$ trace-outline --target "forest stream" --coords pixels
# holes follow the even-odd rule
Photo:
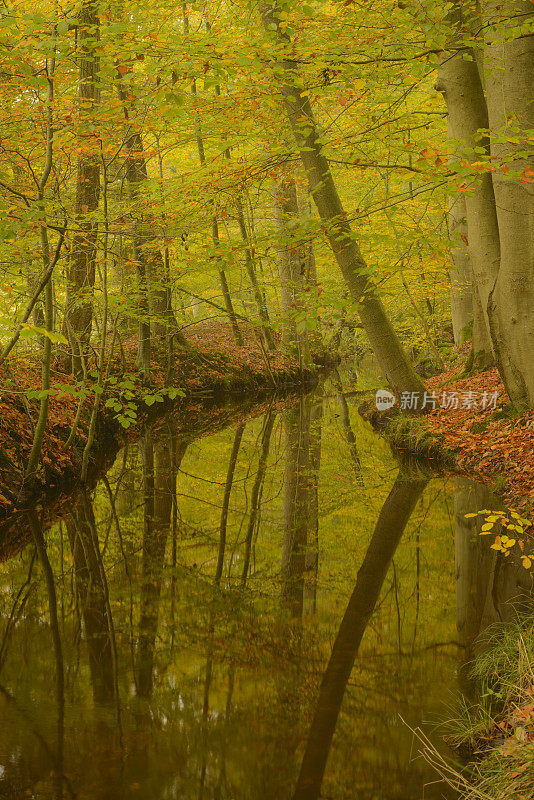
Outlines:
[[[24,520],[30,534],[19,552],[4,554],[1,569],[0,714],[0,798],[163,799],[276,800],[281,799],[433,800],[456,797],[419,753],[413,730],[421,729],[443,755],[460,760],[444,743],[443,722],[454,715],[461,696],[474,697],[479,689],[467,676],[474,638],[494,621],[509,618],[518,599],[529,605],[530,576],[522,566],[491,549],[491,537],[481,537],[465,514],[501,507],[486,487],[463,478],[434,474],[400,463],[356,411],[361,398],[345,394],[336,373],[305,397],[290,398],[247,422],[205,434],[177,435],[172,416],[164,417],[123,450],[93,491],[73,495],[59,519],[46,529],[38,507]]]

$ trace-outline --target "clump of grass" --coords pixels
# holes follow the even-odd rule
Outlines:
[[[527,617],[493,625],[479,639],[480,650],[471,670],[472,677],[481,682],[482,686],[493,692],[497,691],[505,707],[513,703],[523,703],[530,697],[534,686],[534,614],[529,614]]]
[[[493,800],[531,800],[534,796],[534,743],[527,743],[505,752],[500,749],[493,751],[476,766],[473,783],[464,795],[462,800],[475,800],[479,798],[489,798]]]
[[[458,713],[445,725],[447,741],[454,747],[468,746],[481,757],[463,770],[443,757],[420,730],[415,730],[414,735],[418,738],[422,754],[448,784],[459,792],[460,800],[532,800],[534,796],[534,741],[530,740],[534,733],[534,727],[530,712],[534,704],[534,613],[515,621],[493,625],[479,640],[480,651],[471,668],[471,675],[481,686],[480,698],[477,703],[468,703],[463,697]]]
[[[455,749],[466,748],[472,752],[483,742],[488,740],[497,723],[495,719],[492,698],[485,692],[481,697],[479,702],[475,703],[470,702],[465,696],[461,696],[452,714],[441,727],[444,733],[445,740]]]

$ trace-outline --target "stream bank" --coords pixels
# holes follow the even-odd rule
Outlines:
[[[428,411],[425,415],[399,414],[396,405],[391,411],[378,412],[373,401],[361,405],[360,413],[398,449],[425,457],[454,472],[488,484],[507,507],[519,510],[534,523],[534,409],[520,415],[514,413],[497,370],[492,369],[467,377],[460,377],[461,368],[456,368],[426,380]]]
[[[232,338],[230,327],[222,323],[194,326],[188,336],[193,350],[176,349],[172,379],[168,381],[161,364],[165,362],[165,354],[153,349],[150,384],[143,384],[135,368],[136,344],[133,340],[125,343],[111,361],[108,385],[100,400],[95,440],[92,449],[91,480],[103,471],[127,438],[135,437],[150,418],[175,405],[186,418],[195,418],[204,402],[211,411],[214,403],[250,396],[257,401],[267,392],[271,395],[284,395],[293,390],[311,388],[317,381],[315,367],[306,367],[277,351],[268,353],[253,330],[244,332],[244,345],[238,348]],[[19,497],[38,413],[40,381],[40,364],[37,358],[29,360],[27,356],[23,359],[12,358],[0,368],[0,382],[4,388],[0,397],[0,523],[21,509],[34,505],[41,496],[72,490],[79,480],[81,459],[87,441],[90,417],[94,399],[95,380],[76,383],[73,377],[56,369],[53,382],[56,387],[51,394],[49,415],[41,456],[41,467],[37,482],[30,494]],[[328,359],[319,354],[315,359],[320,367],[327,365]],[[64,447],[70,436],[73,445]]]

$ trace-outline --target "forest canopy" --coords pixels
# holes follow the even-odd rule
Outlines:
[[[455,348],[470,370],[497,366],[513,406],[520,411],[534,406],[533,313],[534,252],[533,167],[534,7],[531,0],[472,2],[352,2],[172,4],[164,2],[38,2],[31,7],[15,0],[0,10],[2,108],[0,122],[0,189],[4,291],[0,310],[1,362],[28,357],[41,360],[40,406],[29,473],[35,470],[50,399],[69,372],[97,408],[115,353],[136,350],[134,370],[150,385],[152,357],[171,375],[176,352],[194,352],[189,333],[202,321],[225,320],[238,348],[251,330],[265,353],[279,349],[308,366],[319,343],[332,352],[345,340],[362,351],[370,347],[394,392],[423,392],[420,374],[440,370]]]

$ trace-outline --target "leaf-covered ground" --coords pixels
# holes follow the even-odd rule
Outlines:
[[[299,363],[278,353],[266,353],[253,329],[243,327],[244,347],[236,346],[229,326],[222,323],[198,324],[188,329],[188,338],[195,349],[191,351],[175,348],[172,388],[183,390],[188,407],[200,398],[216,397],[224,394],[252,394],[267,388],[278,390],[311,379],[310,371],[301,370]],[[0,368],[0,519],[7,517],[19,507],[18,497],[33,439],[33,432],[38,416],[39,400],[30,396],[41,388],[39,357],[11,359]],[[95,395],[90,384],[85,384],[87,395],[76,431],[74,446],[65,448],[77,412],[82,384],[78,385],[56,365],[53,371],[52,384],[57,390],[50,398],[49,418],[42,449],[41,483],[49,489],[69,488],[79,473],[80,457],[87,440],[88,422]],[[131,419],[128,429],[133,434],[158,405],[166,401],[168,396],[159,391],[164,387],[166,375],[166,350],[153,348],[150,385],[144,386],[135,375],[136,342],[132,339],[123,345],[122,352],[113,353],[111,375],[115,385],[107,388],[100,405],[100,431],[112,436],[124,433],[121,420],[129,407]],[[105,404],[112,396],[116,401],[114,408],[106,408]],[[128,389],[124,388],[125,376],[129,378]]]
[[[497,370],[494,369],[465,378],[458,378],[458,369],[430,378],[425,384],[438,398],[437,408],[428,414],[427,423],[433,432],[442,435],[444,445],[455,452],[456,463],[461,471],[494,484],[506,505],[522,509],[524,513],[534,513],[534,410],[518,416],[510,416],[509,400]],[[461,399],[470,391],[477,399],[477,403],[470,408],[447,409],[440,407],[439,399],[444,392],[449,396],[456,392]],[[497,409],[481,407],[485,392],[488,398],[496,391],[498,395]]]

